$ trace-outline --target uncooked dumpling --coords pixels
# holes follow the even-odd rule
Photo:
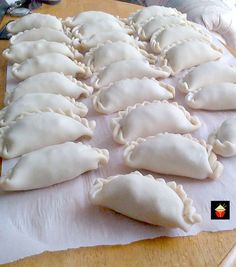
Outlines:
[[[119,22],[112,20],[101,20],[99,21],[94,21],[87,24],[82,24],[84,25],[73,28],[72,32],[73,36],[80,39],[81,40],[89,38],[93,35],[99,32],[116,31],[123,31],[123,32],[131,34],[133,32],[131,28],[121,26]]]
[[[173,76],[174,75],[185,69],[202,64],[209,61],[213,61],[219,59],[222,55],[222,50],[213,44],[208,41],[204,39],[194,39],[192,40],[187,40],[174,43],[166,48],[161,55],[160,61],[163,67],[169,67],[169,70]]]
[[[66,142],[66,143],[46,147],[24,155],[19,160],[13,168],[4,176],[0,178],[0,189],[6,191],[10,191],[29,190],[46,187],[67,181],[77,177],[85,172],[97,169],[101,165],[106,165],[109,159],[109,154],[108,150],[95,148],[81,143]]]
[[[20,80],[23,80],[30,77],[40,73],[49,72],[61,72],[66,75],[70,75],[74,77],[86,78],[91,75],[90,70],[83,64],[74,60],[72,60],[65,56],[61,54],[57,53],[50,53],[41,55],[28,59],[21,64],[15,63],[12,68],[12,73],[14,77]]]
[[[126,43],[118,41],[119,42],[107,43],[103,45],[100,45],[94,49],[92,49],[87,53],[86,53],[83,61],[91,70],[95,72],[100,70],[109,65],[112,63],[123,60],[129,59],[133,59],[148,60],[150,63],[155,64],[156,60],[156,56],[150,54],[143,50]]]
[[[110,20],[115,21],[123,25],[123,23],[116,17],[108,13],[100,11],[84,11],[86,12],[82,12],[75,16],[71,17],[67,17],[63,22],[65,25],[72,28],[76,26],[80,26],[84,24],[87,24],[92,22],[96,22],[101,20],[106,21]]]
[[[166,100],[174,98],[175,92],[175,88],[167,84],[165,84],[154,79],[150,79],[146,78],[140,79],[135,78],[133,79],[128,79],[115,82],[107,88],[100,89],[93,97],[93,105],[96,110],[101,113],[110,114],[124,109],[137,103],[141,103],[145,101],[162,100]]]
[[[88,51],[92,48],[97,46],[99,44],[103,44],[109,41],[110,42],[115,42],[120,41],[125,42],[134,46],[141,43],[134,39],[134,37],[122,31],[108,31],[104,32],[98,32],[92,35],[91,37],[83,39],[80,43],[78,40],[74,40],[73,45],[81,51],[84,52]]]
[[[187,23],[186,19],[180,16],[176,15],[167,16],[163,16],[159,15],[160,16],[156,16],[152,19],[143,25],[139,26],[138,24],[137,29],[137,31],[139,36],[141,40],[146,40],[146,41],[150,40],[153,34],[157,31],[171,25],[177,25],[186,24]]]
[[[99,88],[107,86],[111,83],[121,80],[131,78],[141,78],[145,77],[150,78],[165,78],[169,76],[169,72],[165,71],[165,66],[163,69],[152,66],[147,62],[139,59],[130,59],[128,60],[123,60],[116,62],[113,63],[108,66],[98,74],[98,78],[97,79],[93,84],[94,88]]]
[[[19,33],[15,35],[10,38],[10,44],[14,44],[19,43],[25,41],[36,41],[44,39],[45,40],[55,42],[59,42],[63,43],[70,44],[72,43],[72,39],[68,35],[61,31],[56,30],[49,28],[38,28],[40,29],[35,29],[27,30],[23,32],[19,32]]]
[[[94,128],[96,124],[95,121],[88,121],[85,119],[73,114],[66,116],[58,113],[50,112],[40,112],[36,113],[30,113],[19,118],[14,122],[7,126],[0,128],[0,157],[7,159],[13,158],[38,149],[47,146],[61,143],[69,141],[74,141],[83,136],[87,136],[92,137]]]
[[[185,231],[188,231],[190,227],[196,223],[202,222],[201,216],[196,211],[192,204],[192,200],[188,198],[182,186],[178,185],[174,182],[170,182],[166,183],[163,179],[155,179],[151,174],[143,176],[140,172],[136,171],[125,175],[117,175],[106,178],[107,179],[98,178],[92,188],[89,195],[92,203],[98,205],[109,208],[129,217],[134,219],[154,225],[175,228],[180,228]]]
[[[218,130],[210,135],[208,140],[211,145],[213,146],[213,150],[215,153],[220,155],[224,157],[231,157],[236,155],[236,117],[231,117],[223,122]]]
[[[119,112],[118,117],[111,119],[111,126],[113,134],[113,138],[117,143],[124,144],[130,141],[135,140],[139,137],[145,137],[154,135],[158,133],[168,132],[177,133],[186,133],[194,131],[200,127],[201,123],[197,117],[191,115],[181,106],[176,103],[170,103],[165,100],[163,101],[145,102],[141,104],[138,104],[132,107],[129,107],[124,111]]]
[[[88,107],[81,102],[77,102],[74,98],[67,97],[60,95],[44,93],[33,93],[24,95],[1,110],[0,111],[0,127],[10,123],[12,121],[16,120],[16,118],[23,114],[31,112],[44,111],[50,111],[57,112],[63,114],[70,114],[72,113],[84,118],[88,111]]]
[[[166,48],[174,43],[190,39],[204,39],[208,40],[208,36],[202,32],[202,31],[192,24],[188,23],[183,24],[175,25],[164,28],[163,28],[153,34],[150,41],[151,50],[155,53],[159,53]]]
[[[192,91],[205,86],[210,85],[227,82],[234,83],[236,83],[236,67],[232,66],[226,65],[221,62],[215,61],[217,62],[209,62],[199,65],[189,72],[179,81],[177,86],[179,90],[185,93]]]
[[[11,22],[7,25],[7,31],[14,34],[25,31],[26,30],[30,30],[34,28],[40,28],[44,27],[47,28],[51,28],[57,30],[63,31],[61,20],[54,16],[47,14],[45,14],[33,13]]]
[[[27,41],[21,42],[11,46],[3,51],[3,56],[11,63],[21,63],[27,59],[32,57],[49,53],[59,53],[64,55],[72,59],[81,59],[83,56],[76,50],[71,46],[67,45],[63,43],[54,42],[50,42],[45,40],[40,40],[38,41]]]
[[[214,84],[202,87],[193,91],[191,91],[187,94],[185,98],[186,102],[190,107],[194,109],[215,110],[232,110],[236,109],[236,84],[232,83],[220,83],[218,84]]]
[[[93,91],[93,88],[77,80],[70,76],[65,76],[63,73],[49,72],[47,73],[41,73],[33,76],[21,82],[14,88],[12,92],[6,92],[4,101],[5,105],[6,105],[14,101],[20,97],[32,93],[43,93],[58,94],[76,99],[82,96],[88,97]]]
[[[147,7],[137,11],[130,15],[127,20],[129,24],[143,24],[152,18],[156,16],[165,16],[178,15],[184,17],[186,17],[186,15],[180,12],[173,8],[169,8],[161,6],[156,6],[152,5],[152,6]]]
[[[216,155],[212,152],[212,148],[210,145],[206,145],[205,141],[195,139],[189,135],[184,135],[168,133],[163,133],[150,137],[146,139],[139,138],[139,139],[128,144],[124,152],[124,160],[126,165],[135,169],[143,169],[159,173],[180,176],[184,176],[189,178],[202,179],[210,178],[215,179],[221,176],[223,170],[223,166],[217,159]]]

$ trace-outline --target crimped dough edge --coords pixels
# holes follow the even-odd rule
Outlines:
[[[165,67],[172,75],[174,75],[176,74],[172,68],[169,64],[168,60],[166,59],[166,55],[168,52],[170,50],[178,45],[182,45],[181,44],[193,41],[197,41],[208,44],[212,49],[222,54],[223,54],[223,50],[220,48],[216,46],[208,40],[204,38],[188,38],[190,39],[186,39],[179,41],[175,42],[172,44],[166,47],[162,52],[159,57],[159,61],[162,69],[163,68]],[[185,90],[187,89],[182,89]]]
[[[203,146],[205,148],[208,155],[208,159],[212,172],[209,176],[210,179],[216,179],[220,177],[223,171],[223,164],[218,161],[217,160],[216,154],[212,151],[212,146],[208,144],[206,144],[206,141],[202,139],[193,138],[191,134],[173,134],[176,135],[182,136],[184,137]],[[132,161],[131,159],[133,150],[139,145],[150,139],[155,138],[161,135],[170,134],[168,133],[160,133],[154,136],[150,136],[146,138],[139,138],[135,141],[133,141],[126,143],[124,152],[123,153],[123,158],[125,162],[129,162],[129,166]]]
[[[182,185],[177,185],[174,181],[170,182],[164,182],[166,181],[162,178],[158,178],[158,179],[154,178],[151,174],[146,175],[142,175],[139,171],[135,171],[128,174],[134,174],[150,178],[151,179],[158,183],[163,183],[165,184],[178,195],[184,206],[183,215],[184,220],[188,225],[192,225],[196,223],[200,223],[202,220],[202,216],[197,213],[195,208],[193,205],[193,200],[187,197],[187,195],[185,191],[184,190]],[[106,184],[115,179],[119,179],[118,177],[122,175],[120,174],[116,175],[105,178],[97,178],[94,183],[89,193],[89,197],[92,203],[94,198],[95,199],[97,194],[102,190],[104,184]],[[187,231],[186,227],[184,230]]]
[[[228,141],[226,141],[222,143],[217,137],[217,132],[213,132],[215,133],[210,134],[208,138],[208,142],[213,146],[213,151],[217,154],[223,157],[231,157],[236,155],[236,144],[234,144]]]
[[[163,103],[173,105],[180,109],[184,114],[187,119],[191,124],[196,126],[197,128],[200,127],[201,123],[197,117],[196,116],[192,116],[184,107],[180,105],[176,102],[169,102],[166,100],[155,100],[151,102],[147,101],[142,102],[144,103],[139,103],[133,106],[129,106],[126,110],[118,112],[118,117],[112,119],[111,122],[111,128],[113,133],[113,137],[116,142],[121,144],[125,144],[126,142],[121,129],[120,126],[119,122],[131,112],[131,111],[140,106],[143,106],[148,105],[154,103]]]
[[[110,114],[110,113],[105,106],[101,103],[100,98],[100,93],[106,90],[108,90],[116,83],[114,82],[107,87],[99,89],[92,97],[93,106],[96,111],[100,113],[106,114]],[[129,80],[153,80],[157,82],[158,82],[159,86],[163,87],[164,88],[170,93],[172,94],[172,98],[176,97],[175,96],[175,88],[172,86],[168,84],[164,83],[160,81],[155,80],[157,79],[144,77],[140,79],[136,78],[126,79],[122,81]]]

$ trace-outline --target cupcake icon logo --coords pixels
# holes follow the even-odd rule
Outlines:
[[[215,209],[215,213],[218,218],[220,218],[224,217],[225,213],[225,209],[226,210],[224,206],[225,206],[225,204],[221,205],[221,204]]]
[[[211,219],[214,220],[225,220],[230,219],[230,201],[211,201]]]

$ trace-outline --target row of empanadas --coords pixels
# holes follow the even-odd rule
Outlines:
[[[105,149],[99,149],[80,143],[67,142],[63,144],[49,146],[27,154],[21,157],[14,167],[4,176],[0,180],[0,189],[7,191],[29,190],[34,189],[41,188],[64,182],[72,179],[88,171],[97,169],[100,164],[105,165],[109,159],[109,152]]]
[[[35,113],[23,114],[10,124],[4,127],[0,128],[0,156],[3,158],[8,159],[16,157],[49,145],[58,144],[69,141],[74,141],[83,136],[87,136],[92,137],[96,122],[94,121],[89,121],[72,113],[67,115],[53,112],[39,112]]]
[[[165,100],[162,101],[145,102],[141,104],[137,104],[133,107],[129,107],[124,111],[119,112],[118,117],[111,119],[111,126],[112,130],[113,138],[117,143],[124,144],[130,141],[135,140],[139,137],[146,137],[154,135],[158,133],[168,132],[177,133],[188,133],[194,131],[200,127],[201,123],[197,117],[192,116],[181,106],[176,103],[170,103]]]
[[[93,97],[93,106],[95,110],[101,113],[109,114],[126,109],[129,106],[135,105],[137,103],[141,103],[145,101],[164,100],[173,99],[175,95],[175,88],[167,84],[165,84],[154,79],[142,78],[143,79],[134,78],[132,79],[128,79],[122,80],[115,82],[108,87],[100,89]]]
[[[57,94],[70,97],[71,98],[77,99],[82,96],[87,97],[92,94],[93,88],[77,80],[70,76],[65,76],[64,74],[55,72],[48,72],[44,73],[41,73],[28,78],[21,82],[14,88],[12,92],[6,92],[4,101],[5,105],[17,100],[18,98],[23,96],[27,94],[38,93],[44,93]]]
[[[98,178],[89,193],[90,199],[93,204],[109,208],[118,212],[131,218],[151,224],[160,226],[176,228],[180,228],[185,231],[188,231],[190,227],[196,223],[202,222],[201,216],[196,211],[192,204],[192,200],[188,198],[181,185],[177,186],[175,182],[166,183],[163,179],[156,179],[150,175],[143,176],[140,172],[136,171],[125,175],[117,175],[106,178],[107,179]]]

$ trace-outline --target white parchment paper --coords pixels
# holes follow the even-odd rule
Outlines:
[[[109,121],[112,116],[100,115],[93,110],[90,99],[83,100],[89,106],[89,112],[87,118],[96,120],[97,124],[94,137],[88,143],[96,147],[109,149],[110,155],[109,165],[88,173],[68,182],[42,189],[25,192],[9,193],[0,193],[0,263],[4,263],[28,256],[40,253],[46,250],[51,251],[87,246],[121,244],[126,244],[138,240],[163,236],[169,236],[174,237],[179,236],[194,235],[202,231],[218,231],[236,229],[236,157],[225,159],[218,157],[224,165],[224,172],[221,178],[217,180],[209,180],[201,181],[193,179],[166,177],[167,182],[173,180],[182,185],[192,199],[197,210],[203,216],[203,222],[192,227],[188,233],[178,230],[152,226],[133,220],[109,210],[91,205],[88,199],[88,192],[94,180],[98,177],[106,177],[111,175],[128,173],[132,170],[124,166],[122,159],[123,148],[115,143],[112,139],[111,131],[109,127]],[[236,114],[236,112],[229,111],[219,112],[193,111],[187,108],[193,114],[198,116],[202,122],[202,127],[192,135],[196,137],[207,139],[209,133],[218,128],[225,119]],[[231,205],[231,213],[230,220],[224,220],[218,221],[210,219],[210,206],[212,200],[229,200]],[[236,60],[225,49],[225,54],[221,61],[236,65]],[[17,160],[3,161],[2,175],[15,164]],[[8,68],[7,85],[7,90],[11,90],[16,84]],[[177,91],[175,101],[184,105],[184,96]],[[175,86],[176,78],[166,80]],[[165,177],[154,174],[155,177]]]

